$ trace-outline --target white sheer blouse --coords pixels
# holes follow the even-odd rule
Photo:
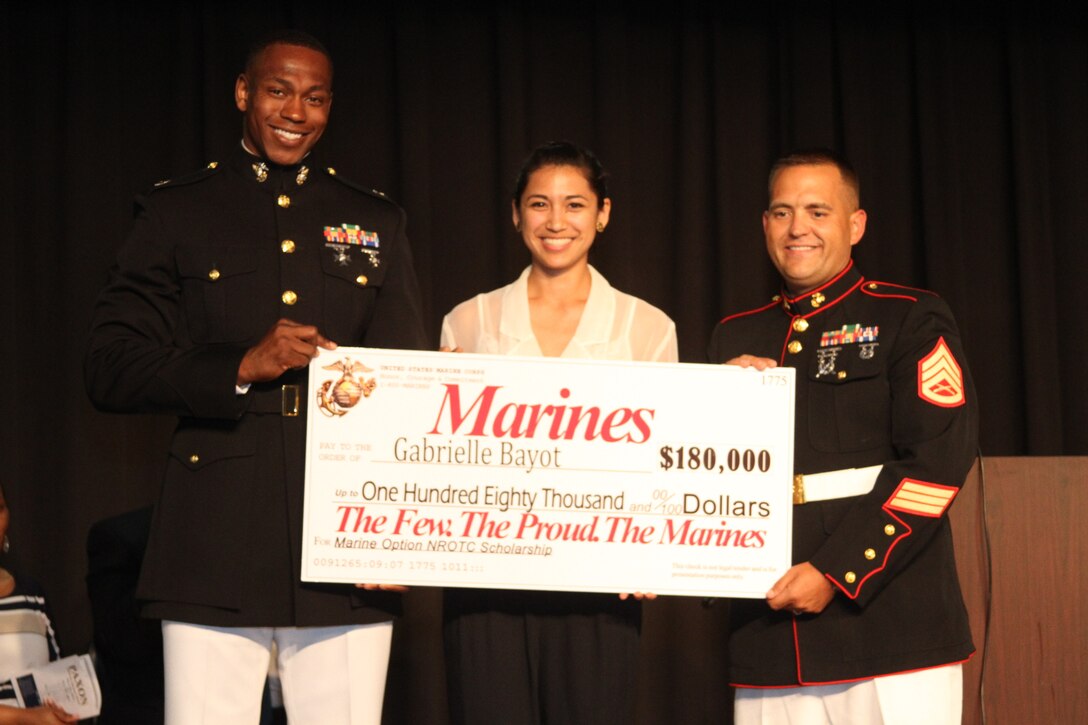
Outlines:
[[[678,358],[675,323],[660,310],[642,300],[615,289],[590,265],[591,284],[590,293],[575,333],[560,357],[622,360],[676,362]],[[452,348],[460,347],[467,353],[542,356],[542,351],[532,331],[529,308],[527,282],[530,268],[526,268],[516,281],[504,287],[478,295],[456,306],[443,320],[440,345]]]

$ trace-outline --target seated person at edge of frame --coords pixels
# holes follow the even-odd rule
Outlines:
[[[39,585],[29,577],[13,572],[7,560],[10,544],[7,533],[11,515],[2,489],[0,490],[0,683],[59,658],[59,650],[47,602]],[[6,685],[0,687],[0,725],[51,725],[76,722],[77,718],[49,701],[38,707],[23,709],[18,707],[15,692]]]
[[[602,166],[593,153],[565,142],[541,145],[530,154],[517,177],[512,202],[513,225],[530,251],[531,263],[512,284],[462,302],[445,317],[441,337],[442,348],[478,353],[620,360],[677,362],[675,325],[661,310],[613,288],[588,262],[589,249],[608,224],[611,207]],[[637,597],[590,593],[449,589],[444,596],[444,634],[452,721],[471,725],[495,723],[617,723],[633,715],[641,611]]]
[[[946,513],[970,469],[977,444],[976,399],[956,323],[946,304],[931,292],[863,278],[850,256],[865,231],[866,212],[859,208],[859,185],[853,169],[835,153],[821,150],[791,153],[775,163],[769,177],[770,204],[762,217],[767,250],[782,279],[782,292],[760,308],[725,317],[715,329],[709,347],[710,360],[763,370],[777,366],[796,367],[795,475],[792,567],[768,590],[765,601],[739,600],[731,602],[730,681],[736,687],[735,720],[738,725],[758,723],[960,723],[962,705],[962,664],[974,651],[955,566],[951,530]]]

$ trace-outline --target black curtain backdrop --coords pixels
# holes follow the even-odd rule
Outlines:
[[[0,12],[4,80],[2,193],[3,365],[1,481],[12,509],[11,558],[50,591],[64,649],[85,652],[91,631],[84,589],[86,532],[93,521],[155,499],[171,420],[95,413],[83,393],[81,361],[91,307],[130,221],[132,196],[157,180],[197,169],[225,154],[239,140],[240,124],[231,93],[248,41],[265,30],[304,27],[328,43],[336,62],[335,104],[320,156],[344,174],[388,193],[406,207],[431,334],[455,302],[513,280],[528,258],[511,228],[508,197],[513,176],[528,149],[548,139],[569,139],[595,149],[613,175],[613,220],[593,260],[614,285],[662,308],[677,321],[682,360],[701,363],[708,334],[721,315],[761,304],[776,288],[759,227],[769,163],[794,146],[825,145],[843,149],[859,170],[870,227],[855,256],[865,275],[937,290],[958,315],[982,405],[982,451],[989,455],[1088,454],[1088,387],[1077,365],[1088,357],[1088,323],[1077,293],[1088,259],[1088,35],[1084,21],[1031,4],[749,2],[736,8],[683,1],[652,6],[614,3],[291,3],[272,0],[262,3],[6,4]],[[706,610],[693,600],[670,600],[648,606],[639,722],[722,722],[730,697],[724,683],[723,605]],[[409,616],[399,631],[387,698],[388,722],[445,722],[436,593],[409,594]]]

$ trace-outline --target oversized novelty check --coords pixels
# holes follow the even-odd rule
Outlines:
[[[567,360],[339,347],[311,362],[302,580],[310,581],[616,592],[644,591],[677,595],[760,597],[790,565],[794,388],[793,369],[758,371],[727,366]]]

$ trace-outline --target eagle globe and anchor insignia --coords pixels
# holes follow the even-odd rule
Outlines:
[[[377,386],[375,378],[359,379],[354,376],[374,371],[360,362],[346,358],[321,368],[325,370],[339,370],[342,374],[338,380],[325,380],[317,391],[317,404],[323,414],[330,417],[343,416],[364,397],[369,397]]]

